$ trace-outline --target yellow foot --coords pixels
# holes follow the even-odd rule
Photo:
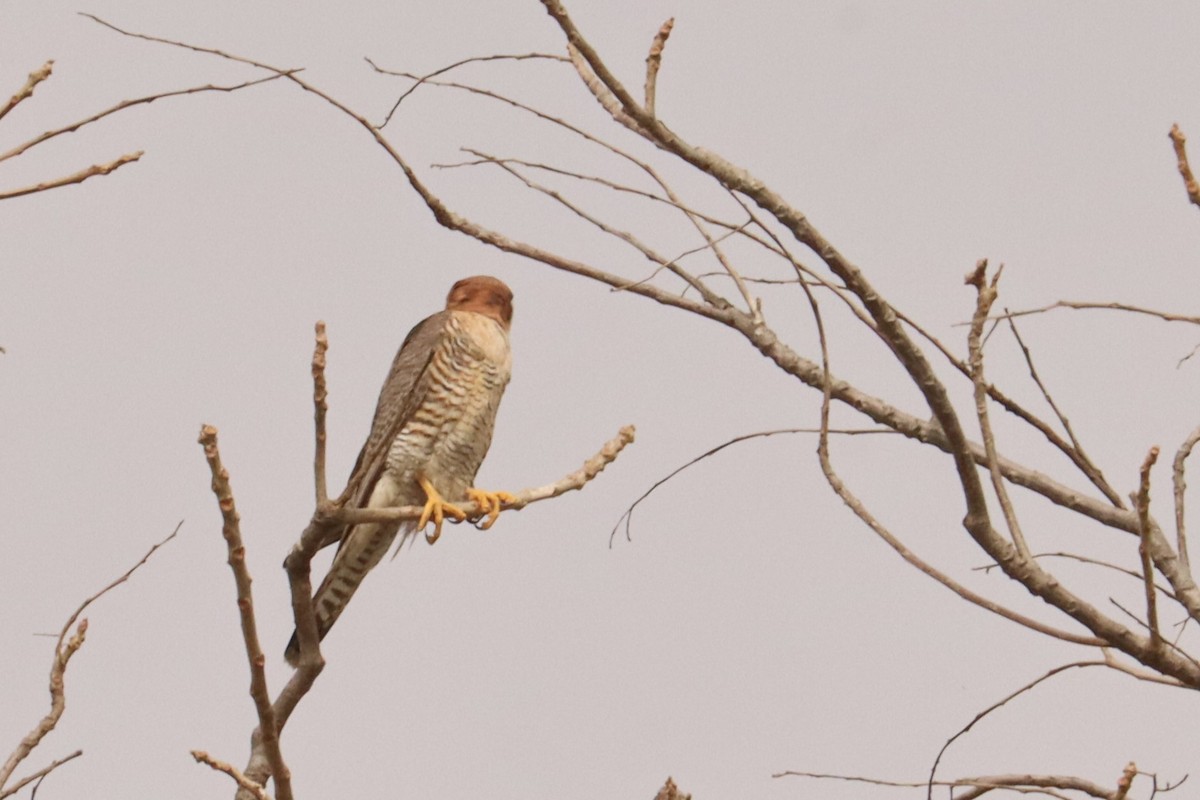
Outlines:
[[[517,498],[509,492],[490,492],[470,487],[466,492],[468,498],[478,504],[481,509],[479,518],[486,517],[486,521],[476,527],[482,530],[490,529],[500,515],[503,506],[515,503]]]
[[[432,533],[425,533],[428,543],[433,544],[440,537],[442,525],[445,517],[449,517],[460,522],[467,518],[467,514],[460,508],[446,501],[427,478],[421,477],[417,479],[427,498],[422,514],[417,523],[418,530],[423,530],[429,522],[433,521],[435,527]]]

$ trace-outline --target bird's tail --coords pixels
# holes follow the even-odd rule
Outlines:
[[[365,523],[356,526],[344,540],[326,576],[313,596],[313,605],[319,639],[323,639],[341,614],[366,575],[382,558],[399,532],[403,531],[402,543],[413,535],[415,529],[414,522],[398,523]],[[293,667],[298,666],[299,656],[298,632],[294,632],[285,650],[285,659]]]

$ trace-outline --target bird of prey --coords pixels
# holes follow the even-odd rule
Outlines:
[[[330,630],[369,570],[377,564],[399,534],[401,547],[432,520],[435,529],[425,537],[431,544],[439,538],[444,517],[462,521],[467,515],[453,503],[471,499],[486,509],[485,529],[495,521],[502,504],[516,499],[505,492],[487,492],[474,488],[473,481],[491,442],[498,406],[511,374],[510,328],[512,316],[512,292],[502,281],[486,275],[460,279],[450,290],[445,309],[421,321],[407,335],[384,382],[369,435],[341,499],[347,508],[373,509],[425,505],[421,520],[353,524],[344,529],[332,566],[312,599],[320,638]],[[284,655],[294,667],[299,659],[299,640],[294,633]]]

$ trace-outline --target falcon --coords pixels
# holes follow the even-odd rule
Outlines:
[[[482,528],[489,528],[499,515],[502,505],[516,500],[510,493],[481,491],[472,484],[490,445],[499,403],[511,375],[510,329],[513,310],[511,289],[493,276],[476,276],[457,281],[449,292],[445,309],[421,321],[407,335],[384,382],[369,435],[341,499],[345,507],[373,509],[423,505],[420,520],[347,525],[328,573],[312,598],[319,636],[324,639],[369,570],[376,566],[400,534],[398,549],[432,522],[433,530],[425,535],[431,545],[440,535],[444,519],[464,520],[468,516],[455,502],[474,501],[484,510]],[[284,654],[294,667],[300,655],[295,632]]]

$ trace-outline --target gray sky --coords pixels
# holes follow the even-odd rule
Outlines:
[[[459,527],[377,569],[326,642],[327,668],[283,735],[300,796],[649,798],[668,774],[697,797],[858,797],[876,790],[769,777],[787,768],[921,780],[942,743],[984,707],[1052,666],[1092,654],[1053,643],[965,604],[903,564],[848,512],[820,477],[811,437],[778,437],[736,447],[676,478],[637,509],[631,542],[608,537],[622,510],[669,470],[738,433],[815,424],[819,396],[782,375],[729,330],[484,247],[438,227],[383,152],[349,120],[282,82],[238,93],[171,99],[119,115],[4,164],[0,187],[24,186],[143,148],[142,161],[85,184],[6,202],[0,208],[0,496],[4,533],[0,749],[12,747],[44,711],[51,638],[77,602],[122,572],[183,519],[181,536],[90,612],[89,640],[68,671],[68,714],[28,764],[31,770],[80,746],[86,755],[48,778],[38,797],[209,797],[230,792],[229,780],[191,762],[192,747],[242,765],[253,720],[231,577],[197,434],[201,421],[216,425],[241,512],[272,690],[288,676],[281,654],[292,627],[281,561],[311,512],[310,330],[318,318],[330,326],[330,483],[339,489],[365,435],[379,387],[401,338],[465,274],[494,273],[515,289],[514,374],[479,485],[510,490],[546,483],[575,468],[626,423],[637,424],[639,441],[586,490],[506,516],[488,533]],[[1190,4],[1042,3],[618,3],[569,5],[583,31],[629,85],[638,87],[648,42],[665,17],[677,17],[659,83],[659,115],[682,135],[751,169],[799,207],[898,304],[961,352],[973,297],[960,280],[979,257],[1006,264],[1000,304],[1022,309],[1063,299],[1120,301],[1189,313],[1200,219],[1186,202],[1166,134],[1176,121],[1200,143],[1200,11]],[[216,47],[289,68],[378,121],[409,82],[376,75],[361,58],[416,73],[487,53],[561,52],[561,35],[538,3],[156,3],[0,2],[0,93],[13,91],[48,58],[55,75],[0,125],[0,149],[129,97],[257,76],[250,68],[116,35],[73,13],[82,9],[134,30]],[[1022,325],[1042,372],[1091,454],[1121,492],[1132,490],[1147,447],[1174,449],[1193,426],[1198,364],[1175,365],[1200,339],[1191,328],[1099,312],[1056,312]],[[1127,760],[1172,780],[1196,768],[1191,696],[1098,671],[1062,677],[988,719],[948,753],[941,775],[1056,771],[1113,784]],[[614,162],[493,103],[429,89],[407,99],[388,136],[452,206],[487,224],[640,279],[647,262],[588,231],[493,170],[430,170],[464,146],[602,172]],[[851,486],[916,550],[973,587],[1035,614],[1041,605],[975,568],[986,561],[968,542],[948,458],[871,436],[835,442],[834,457]],[[457,77],[513,94],[657,158],[608,122],[567,67],[528,62],[469,66]],[[1136,542],[1017,495],[1033,548],[1085,550],[1136,567]],[[878,343],[835,324],[834,370],[914,413],[928,415]],[[592,190],[579,195],[676,253],[697,245],[673,220]],[[795,290],[763,290],[766,313],[798,352],[817,354],[810,316]],[[1038,399],[1008,337],[995,337],[989,375],[1034,406]],[[1001,450],[1082,488],[1082,482],[1027,435],[1005,426]],[[1066,566],[1060,574],[1102,605],[1114,594],[1137,604],[1137,586]],[[728,213],[708,187],[660,158],[666,172]],[[1155,483],[1157,516],[1170,519],[1168,484]]]

